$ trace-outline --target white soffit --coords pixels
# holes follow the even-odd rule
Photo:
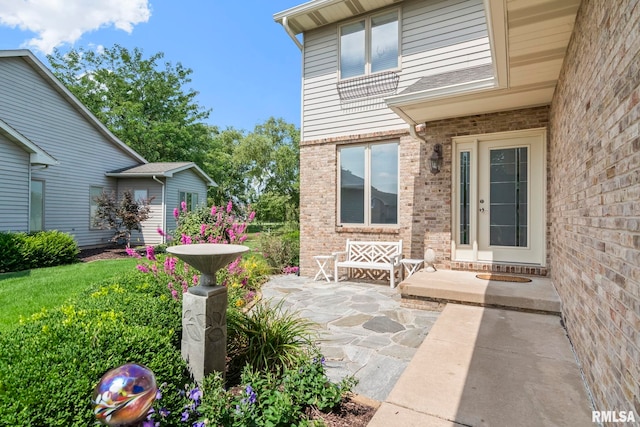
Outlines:
[[[581,0],[485,0],[495,78],[493,88],[474,87],[474,91],[466,94],[456,90],[449,93],[444,90],[393,96],[386,100],[390,108],[411,125],[433,120],[550,104],[572,32],[576,15]]]
[[[378,9],[400,2],[402,0],[314,0],[286,10],[274,15],[274,20],[282,25],[285,18],[288,26],[295,35],[315,29],[325,25],[341,21]]]

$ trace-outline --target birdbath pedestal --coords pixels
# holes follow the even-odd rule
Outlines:
[[[168,247],[167,252],[174,255],[201,272],[198,286],[191,287],[183,296],[181,354],[188,364],[192,374],[197,382],[201,382],[205,376],[215,371],[225,373],[226,359],[226,340],[227,336],[226,313],[228,301],[226,287],[216,285],[216,272],[250,249],[246,246],[227,244],[213,244],[203,243]]]

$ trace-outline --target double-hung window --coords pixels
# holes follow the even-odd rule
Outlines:
[[[341,26],[339,31],[340,41],[340,78],[344,79],[371,74],[398,68],[399,58],[399,42],[398,9],[381,14],[373,15]]]
[[[398,221],[399,167],[398,158],[398,142],[341,147],[338,152],[339,162],[339,224],[376,225],[396,225]]]

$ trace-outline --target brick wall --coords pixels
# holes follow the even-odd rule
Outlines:
[[[300,150],[301,178],[301,274],[314,275],[317,267],[312,255],[326,255],[344,248],[346,239],[389,240],[403,239],[404,257],[422,258],[426,247],[431,246],[437,254],[437,266],[441,268],[451,268],[451,156],[452,138],[458,136],[548,127],[549,108],[544,106],[513,111],[472,116],[428,123],[419,133],[426,141],[414,139],[406,132],[390,132],[302,142]],[[400,140],[400,214],[398,227],[386,228],[336,227],[337,200],[336,196],[337,176],[336,152],[339,145],[389,140]],[[444,159],[441,172],[435,176],[429,171],[428,161],[435,143],[442,143]],[[470,265],[466,263],[452,266],[461,269],[486,269],[488,265]],[[546,274],[547,269],[529,269],[528,274]],[[504,266],[492,266],[498,272]]]
[[[613,2],[583,0],[550,112],[550,207],[551,237],[551,275],[562,300],[565,323],[599,410],[627,411],[634,410],[637,418],[640,413],[640,98],[640,3],[633,1],[620,0]]]

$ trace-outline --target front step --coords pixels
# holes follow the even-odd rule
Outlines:
[[[527,276],[532,281],[527,283],[516,283],[485,280],[476,278],[476,272],[445,270],[439,270],[435,272],[428,272],[421,270],[405,280],[398,286],[402,299],[402,305],[414,308],[424,308],[432,310],[438,305],[442,307],[446,303],[455,303],[469,305],[498,308],[537,313],[557,315],[561,315],[561,303],[556,291],[550,279],[545,277]]]

